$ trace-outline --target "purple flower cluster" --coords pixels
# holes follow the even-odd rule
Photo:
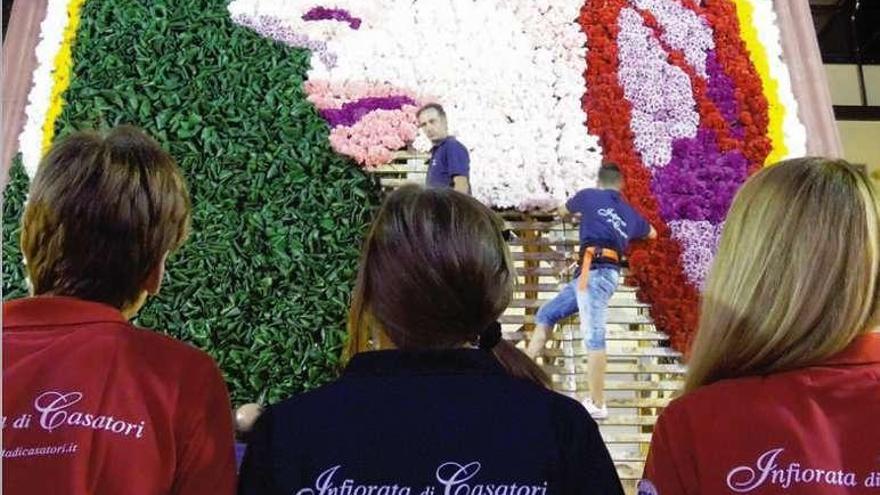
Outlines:
[[[739,109],[735,94],[736,90],[733,80],[725,73],[723,68],[717,58],[715,51],[709,51],[706,61],[707,70],[709,78],[708,85],[708,96],[713,102],[722,114],[730,127],[732,132],[732,136],[738,139],[743,139],[745,135],[745,128],[739,120]]]
[[[314,40],[305,35],[293,32],[289,27],[284,25],[278,18],[263,15],[257,16],[238,15],[232,19],[235,23],[253,30],[260,35],[292,47],[308,49],[317,54],[323,63],[329,68],[336,67],[337,55],[329,51],[326,42],[319,40]]]
[[[362,117],[375,110],[396,110],[400,109],[406,105],[415,105],[416,103],[413,99],[407,96],[386,96],[384,97],[368,97],[345,103],[339,109],[329,108],[320,110],[320,114],[327,121],[331,128],[339,126],[351,126],[357,123]]]
[[[722,153],[718,148],[715,132],[707,129],[700,129],[696,137],[678,140],[673,144],[672,158],[666,166],[655,170],[651,187],[660,204],[661,216],[668,222],[678,220],[708,221],[714,224],[722,223],[736,192],[747,176],[748,162],[744,155],[737,150]]]
[[[348,23],[351,29],[358,30],[362,22],[362,19],[352,16],[346,9],[320,7],[322,6],[317,6],[312,8],[302,16],[302,19],[306,21],[312,21],[331,20],[341,22]]]

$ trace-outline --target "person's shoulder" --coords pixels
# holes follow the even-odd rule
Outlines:
[[[448,149],[462,150],[467,151],[467,147],[455,136],[450,136],[443,142],[444,146]]]
[[[168,367],[178,367],[190,370],[213,370],[217,368],[214,359],[206,352],[187,342],[182,341],[155,330],[136,326],[132,326],[132,330],[127,337],[132,341],[132,347],[138,350],[140,354],[154,361],[167,363]]]

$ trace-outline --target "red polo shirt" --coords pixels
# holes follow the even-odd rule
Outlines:
[[[3,492],[11,494],[72,494],[119,495],[198,494],[222,495],[234,493],[235,471],[231,410],[224,381],[211,357],[191,346],[155,332],[131,326],[117,309],[101,304],[63,297],[36,297],[11,301],[3,304],[3,375],[2,446]]]
[[[818,366],[766,376],[725,380],[699,389],[671,403],[663,412],[656,426],[645,475],[653,486],[643,483],[643,493],[666,495],[749,493],[755,495],[784,493],[805,495],[880,494],[880,333],[860,336],[844,351]]]

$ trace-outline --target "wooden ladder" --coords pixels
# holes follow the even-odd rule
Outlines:
[[[636,287],[621,284],[611,299],[608,314],[606,395],[610,417],[599,422],[601,433],[609,449],[627,493],[635,493],[635,483],[641,478],[654,424],[658,415],[682,386],[685,370],[680,353],[668,347],[668,336],[656,328],[649,314],[649,307],[638,300]],[[523,349],[534,328],[534,316],[540,306],[554,297],[568,280],[560,275],[561,269],[576,259],[578,247],[577,224],[556,218],[536,217],[513,211],[500,212],[516,237],[509,242],[518,274],[518,284],[512,302],[501,318],[504,337]],[[543,356],[537,362],[551,375],[555,390],[582,401],[588,393],[586,360],[587,353],[578,324],[579,318],[575,315],[559,323],[548,340]],[[409,182],[424,183],[427,156],[400,152],[393,163],[371,171],[383,191],[389,191]]]

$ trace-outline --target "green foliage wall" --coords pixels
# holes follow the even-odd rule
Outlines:
[[[175,157],[188,178],[194,205],[192,235],[185,247],[171,259],[162,293],[145,307],[135,323],[167,332],[210,352],[222,367],[235,402],[253,401],[263,395],[271,402],[326,382],[334,376],[344,335],[344,322],[360,244],[378,199],[371,180],[349,161],[331,152],[326,125],[305,97],[302,84],[308,65],[308,52],[283,47],[232,24],[222,0],[88,0],[74,50],[74,76],[57,129],[60,136],[81,128],[104,128],[123,123],[139,125],[159,140]],[[4,287],[6,297],[20,294],[23,287],[17,243],[17,226],[26,178],[16,169],[4,211]]]

